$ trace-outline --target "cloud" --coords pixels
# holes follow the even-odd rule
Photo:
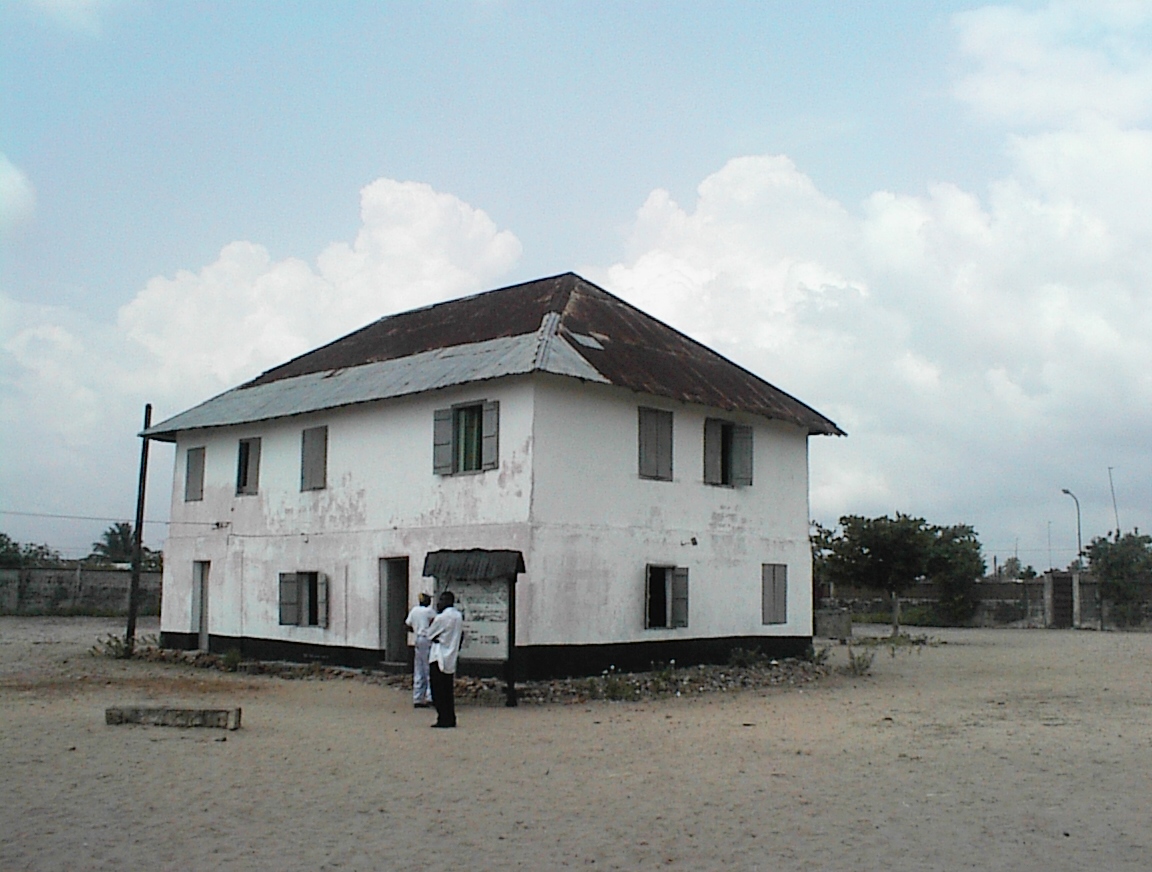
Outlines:
[[[25,174],[8,159],[6,155],[0,152],[0,232],[7,231],[30,218],[35,209],[36,198],[34,188]]]
[[[656,190],[637,213],[628,258],[603,270],[598,277],[622,295],[813,404],[850,432],[848,440],[814,443],[812,512],[826,522],[844,513],[915,512],[941,523],[966,522],[1035,535],[1035,504],[1051,498],[1090,462],[1102,469],[1120,453],[1135,480],[1152,480],[1152,464],[1141,447],[1152,432],[1152,240],[1152,226],[1130,206],[1152,202],[1152,179],[1139,170],[1147,136],[1108,132],[1016,139],[1014,174],[995,183],[984,199],[949,184],[936,185],[921,197],[877,191],[855,215],[826,196],[784,156],[737,158],[701,183],[691,206],[680,206]],[[1101,428],[1145,435],[1117,441]],[[1068,182],[1069,166],[1088,183]]]
[[[1152,104],[1152,60],[1147,51],[1147,29],[1152,20],[1152,8],[1143,2],[1088,0],[1081,2],[1056,2],[1033,10],[994,5],[955,15],[952,20],[962,60],[971,68],[956,81],[953,93],[983,118],[1014,124],[1077,124],[1089,119],[1107,119],[1124,125],[1147,120]]]
[[[118,326],[126,337],[149,351],[153,364],[147,369],[147,384],[161,396],[182,396],[177,405],[206,396],[389,313],[479,290],[515,265],[522,247],[512,232],[499,230],[485,213],[425,184],[379,179],[361,191],[361,227],[353,243],[335,242],[318,255],[315,267],[294,257],[275,262],[264,247],[250,242],[234,242],[225,247],[216,261],[198,271],[151,279],[138,296],[119,311]]]
[[[103,17],[112,9],[123,4],[125,0],[27,0],[29,5],[43,12],[55,22],[69,29],[99,36]]]
[[[21,304],[0,295],[0,421],[6,434],[5,456],[35,458],[30,464],[0,466],[0,491],[25,495],[42,510],[73,511],[93,501],[121,505],[132,491],[134,452],[124,449],[133,442],[144,400],[155,403],[157,421],[298,354],[389,313],[483,289],[516,264],[522,248],[513,233],[497,228],[484,212],[424,184],[380,179],[361,190],[361,228],[352,243],[332,243],[312,264],[297,258],[274,260],[263,246],[250,242],[228,243],[214,262],[197,270],[153,279],[118,312],[115,324],[93,324],[69,309]]]

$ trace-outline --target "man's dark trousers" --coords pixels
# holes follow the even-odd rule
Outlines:
[[[430,681],[433,703],[437,713],[436,727],[456,727],[456,721],[454,698],[454,674],[441,672],[438,662],[433,661],[430,665]]]

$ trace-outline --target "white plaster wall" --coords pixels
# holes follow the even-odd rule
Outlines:
[[[593,384],[545,377],[537,382],[534,432],[533,549],[518,593],[518,644],[652,640],[739,635],[811,635],[811,567],[808,537],[807,436],[801,428],[752,416],[723,413]],[[710,415],[754,426],[754,485],[746,488],[719,487],[703,483],[703,426]],[[686,566],[689,570],[689,627],[653,630],[644,629],[645,566],[649,564]],[[638,472],[638,411],[640,405],[673,411],[673,482],[640,479]],[[761,625],[761,567],[765,562],[788,565],[788,623]]]
[[[809,635],[811,631],[811,569],[808,542],[807,438],[800,428],[750,416],[716,414],[754,427],[754,482],[748,489],[703,484],[703,424],[710,410],[569,379],[541,376],[496,381],[420,396],[243,427],[181,434],[176,453],[171,528],[166,550],[162,629],[191,633],[192,561],[210,560],[210,629],[211,633],[364,648],[380,648],[378,560],[390,557],[409,557],[411,598],[432,584],[420,576],[425,553],[442,548],[511,548],[524,552],[528,570],[518,584],[518,645],[589,643],[742,635]],[[445,478],[432,473],[432,420],[434,409],[484,399],[501,401],[499,470]],[[685,565],[690,571],[689,627],[681,629],[644,630],[645,565]],[[278,623],[278,574],[293,571],[322,571],[330,580],[330,627],[281,627]],[[638,476],[638,408],[642,405],[671,410],[674,418],[674,481],[646,481]],[[328,425],[328,488],[302,494],[299,489],[301,430],[322,424]],[[787,563],[789,579],[788,623],[761,625],[762,563]],[[238,439],[262,437],[259,494],[235,496]],[[183,502],[186,448],[206,446],[204,501]]]
[[[529,508],[533,387],[527,379],[511,379],[413,397],[250,425],[179,434],[175,463],[171,529],[166,551],[162,630],[191,633],[192,564],[197,560],[210,560],[210,633],[373,649],[380,646],[378,559],[409,556],[412,596],[426,585],[420,574],[425,553],[440,548],[519,548],[526,551]],[[444,477],[432,473],[432,422],[435,409],[476,400],[500,400],[500,468],[486,472]],[[278,575],[294,571],[322,571],[330,580],[329,627],[281,627],[278,623]],[[301,431],[319,425],[328,425],[327,488],[318,491],[300,492]],[[257,436],[262,439],[258,494],[236,496],[235,481],[239,439]],[[204,500],[186,503],[183,498],[187,448],[205,446]]]

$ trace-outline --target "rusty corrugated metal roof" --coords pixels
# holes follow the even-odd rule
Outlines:
[[[509,375],[544,372],[620,386],[642,393],[729,411],[740,411],[795,424],[814,434],[844,435],[835,423],[793,397],[699,343],[571,272],[382,318],[361,329],[270,370],[255,379],[151,428],[148,435],[173,439],[177,431],[250,422],[408,394]]]

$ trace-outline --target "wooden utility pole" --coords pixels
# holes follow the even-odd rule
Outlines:
[[[125,639],[125,657],[131,657],[134,651],[142,559],[142,535],[144,520],[145,497],[149,444],[150,438],[144,434],[142,440],[135,522],[127,625]],[[150,403],[145,405],[143,430],[147,431],[151,424],[152,407]]]

